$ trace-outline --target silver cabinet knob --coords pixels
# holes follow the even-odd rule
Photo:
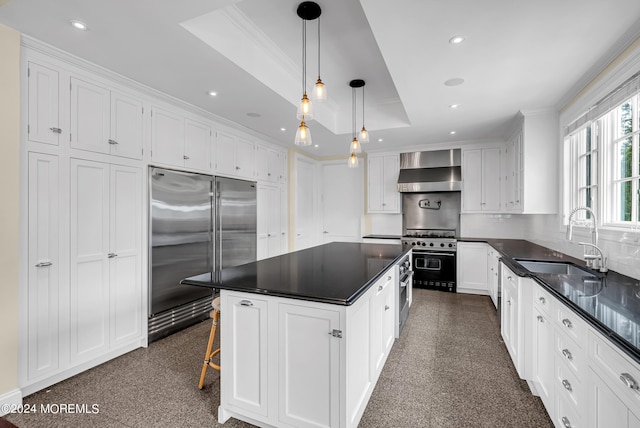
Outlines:
[[[112,139],[109,139],[108,142],[110,145],[117,145],[118,143],[118,142]]]
[[[562,323],[568,328],[572,328],[573,326],[572,327],[572,322],[570,320],[565,318],[565,319],[562,320]]]
[[[570,428],[572,427],[570,422],[568,418],[566,417],[562,417],[561,421],[562,421],[564,427],[566,428]]]
[[[240,167],[238,166],[235,167],[236,170],[240,170]]]
[[[47,267],[52,265],[52,262],[48,261],[44,262],[40,262],[35,265],[35,267]]]
[[[573,359],[571,352],[567,349],[563,349],[562,352],[563,356],[570,361],[574,360]]]
[[[189,156],[185,155],[183,157],[184,160],[188,160],[191,158]]]
[[[385,305],[384,310],[386,311],[390,309],[391,308],[387,305]]]
[[[544,323],[545,321],[543,317],[539,315],[538,314],[537,319],[540,323]]]
[[[108,253],[108,258],[112,258],[117,257],[117,254],[115,253]]]
[[[49,128],[52,132],[57,134],[61,134],[62,130],[60,128],[54,127],[50,127],[52,128]]]
[[[620,376],[621,381],[629,388],[633,390],[638,391],[640,388],[638,384],[634,378],[628,373],[622,373]]]
[[[544,304],[546,303],[546,299],[544,297],[540,297],[539,299],[540,303]]]
[[[242,306],[246,306],[249,307],[253,306],[253,303],[251,301],[247,300],[242,300],[238,303]]]
[[[384,287],[381,285],[378,286],[378,291],[381,291]]]
[[[562,380],[562,386],[563,384],[564,388],[570,392],[572,392],[572,387],[569,381],[565,379]]]
[[[326,231],[323,231],[323,234],[327,234],[330,232]]]

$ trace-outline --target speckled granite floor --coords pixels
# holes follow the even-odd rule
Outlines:
[[[538,397],[532,396],[526,384],[518,378],[500,336],[496,313],[488,297],[446,293],[416,289],[409,319],[401,336],[395,344],[361,421],[360,427],[553,427]],[[24,404],[98,404],[98,414],[10,414],[5,419],[21,428],[56,427],[189,427],[219,426],[216,419],[219,400],[219,374],[212,370],[208,371],[204,390],[197,390],[197,384],[211,322],[204,322],[152,344],[147,349],[139,349],[25,398]],[[231,418],[224,427],[244,427],[251,426]]]

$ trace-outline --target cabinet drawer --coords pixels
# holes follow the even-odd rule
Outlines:
[[[540,309],[548,314],[552,314],[553,306],[555,299],[545,290],[540,286],[534,287],[534,302]]]
[[[577,410],[569,401],[565,395],[566,394],[556,394],[556,403],[555,414],[552,418],[556,427],[574,428],[582,426],[581,419]]]
[[[602,379],[621,400],[631,409],[640,409],[640,369],[640,365],[634,362],[617,350],[613,345],[593,331],[589,333],[589,361],[594,370],[600,375]]]
[[[585,374],[587,353],[578,346],[575,341],[570,338],[562,331],[556,328],[554,336],[554,350],[557,360],[564,362],[567,367],[581,380],[585,379]]]
[[[573,339],[580,348],[585,348],[586,344],[587,326],[585,322],[572,311],[561,303],[556,306],[556,320],[557,324],[563,332]]]
[[[560,360],[556,359],[555,370],[556,395],[563,396],[567,402],[571,403],[580,414],[584,405],[583,401],[585,398],[584,388],[582,384],[573,372]]]
[[[386,271],[376,282],[373,287],[376,289],[376,294],[382,293],[387,287],[392,286],[395,277],[395,273],[393,268]]]

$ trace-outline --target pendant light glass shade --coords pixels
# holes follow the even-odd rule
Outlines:
[[[362,129],[359,134],[359,141],[362,143],[368,143],[369,141],[369,136],[368,132],[363,125]]]
[[[327,95],[326,86],[322,81],[320,77],[318,77],[318,79],[315,85],[314,90],[314,96],[315,100],[320,101],[324,101],[327,99]]]
[[[358,166],[358,157],[354,154],[356,153],[351,153],[351,154],[348,159],[348,167],[351,168],[357,168]]]
[[[308,146],[312,145],[312,141],[310,131],[303,118],[296,132],[294,144],[296,145],[303,146]]]
[[[360,143],[356,137],[354,137],[351,143],[350,149],[350,153],[355,153],[357,154],[362,152],[361,144]]]
[[[311,120],[313,119],[313,106],[311,101],[308,97],[306,91],[305,91],[298,107],[297,114],[297,119],[302,120],[304,119]]]

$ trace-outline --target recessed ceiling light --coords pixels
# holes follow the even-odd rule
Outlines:
[[[383,138],[380,138],[376,141],[380,142],[383,142]]]
[[[462,84],[463,82],[464,84],[464,79],[460,78],[452,78],[444,82],[444,85],[447,86],[457,86]]]
[[[315,144],[314,147],[317,148],[320,146],[317,144]]]
[[[214,91],[211,91],[207,92],[208,95],[212,97],[216,97],[217,96],[217,92]]]
[[[452,44],[458,44],[462,43],[465,39],[465,37],[461,35],[455,35],[449,39],[449,43]]]
[[[77,29],[82,30],[87,30],[87,25],[84,23],[80,21],[74,20],[72,20],[71,23],[72,26]]]
[[[256,118],[262,116],[258,113],[252,112],[250,112],[246,114],[249,118],[250,117]]]
[[[286,132],[286,128],[282,127],[281,126],[280,131],[284,132],[285,130]]]
[[[449,108],[453,109],[457,109],[459,106],[459,104],[451,104],[453,105],[449,105]]]
[[[456,131],[450,131],[450,135],[452,135],[456,134]]]

